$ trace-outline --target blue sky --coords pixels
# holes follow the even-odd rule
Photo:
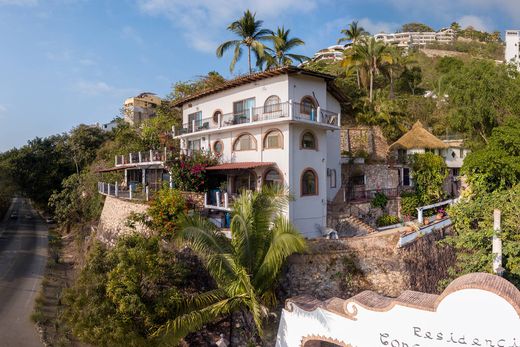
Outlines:
[[[0,53],[0,151],[25,144],[28,139],[64,132],[81,123],[107,122],[117,115],[124,99],[142,91],[151,91],[163,96],[167,94],[173,81],[193,79],[211,70],[216,70],[230,78],[228,66],[230,57],[216,58],[214,52],[219,42],[233,38],[224,28],[247,8],[257,12],[257,17],[264,20],[265,27],[274,28],[281,24],[308,43],[298,52],[311,56],[316,50],[335,43],[340,29],[353,20],[358,20],[370,32],[393,31],[405,22],[422,21],[436,28],[448,25],[453,21],[491,31],[520,27],[520,1],[515,0],[310,0],[24,0],[0,0],[0,31],[2,39]],[[245,60],[237,66],[235,73],[246,72]]]

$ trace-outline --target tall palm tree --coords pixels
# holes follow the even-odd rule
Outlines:
[[[251,55],[253,50],[261,58],[264,54],[264,46],[262,42],[268,40],[268,37],[274,33],[270,30],[262,28],[263,21],[255,19],[256,14],[252,14],[248,9],[240,19],[230,24],[227,29],[231,31],[241,38],[237,40],[226,41],[217,48],[216,53],[217,57],[222,57],[225,52],[234,46],[234,54],[230,66],[230,71],[233,71],[237,62],[241,57],[243,52],[241,47],[246,46],[248,51],[248,59],[249,73],[252,73]]]
[[[359,26],[358,21],[354,21],[349,24],[348,28],[344,29],[341,30],[341,32],[344,36],[338,39],[338,44],[339,44],[346,41],[350,41],[354,44],[362,37],[368,34],[368,33],[363,27]]]
[[[264,53],[264,57],[258,60],[260,67],[265,61],[267,70],[268,68],[292,65],[294,61],[302,62],[310,58],[306,56],[297,54],[289,53],[289,51],[298,46],[305,45],[304,41],[297,37],[289,38],[290,33],[290,29],[285,30],[283,26],[277,28],[277,32],[272,35],[268,38],[273,41],[273,48],[266,47]]]
[[[305,240],[292,224],[282,215],[282,211],[287,207],[288,197],[282,187],[265,188],[259,192],[243,193],[234,204],[231,225],[231,240],[216,229],[212,223],[199,216],[185,218],[180,232],[175,235],[178,241],[189,246],[200,258],[217,285],[216,289],[182,301],[178,306],[179,316],[169,321],[154,334],[170,345],[174,345],[188,333],[200,329],[203,325],[234,312],[240,311],[248,317],[252,322],[249,331],[255,327],[262,337],[262,322],[268,312],[268,307],[273,307],[276,302],[274,284],[286,259],[292,254],[306,250]]]
[[[373,102],[373,84],[375,75],[379,73],[380,69],[386,64],[391,62],[392,58],[389,52],[389,46],[382,42],[374,40],[376,39],[372,37],[370,38],[363,38],[358,42],[349,50],[346,51],[346,56],[341,65],[348,68],[353,67],[365,70],[369,80],[368,85],[370,102]]]

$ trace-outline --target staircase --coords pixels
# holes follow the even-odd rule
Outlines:
[[[340,236],[358,236],[365,235],[377,232],[377,230],[368,224],[357,218],[353,216],[348,216],[338,220],[336,228]]]

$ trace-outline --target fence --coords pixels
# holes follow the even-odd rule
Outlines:
[[[148,201],[154,193],[150,191],[148,186],[141,188],[133,185],[129,187],[125,187],[121,185],[102,182],[98,182],[98,192],[103,195],[107,196],[111,196],[122,199],[144,201]]]
[[[167,157],[167,149],[166,148],[159,150],[152,150],[130,153],[126,155],[117,155],[115,158],[115,166],[119,166],[131,164],[148,163],[160,163],[166,161]]]

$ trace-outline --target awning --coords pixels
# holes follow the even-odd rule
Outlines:
[[[248,169],[252,169],[260,167],[265,167],[272,166],[276,163],[272,162],[238,162],[234,163],[226,163],[218,165],[206,167],[207,168],[205,170],[209,171],[220,170],[233,170]]]

